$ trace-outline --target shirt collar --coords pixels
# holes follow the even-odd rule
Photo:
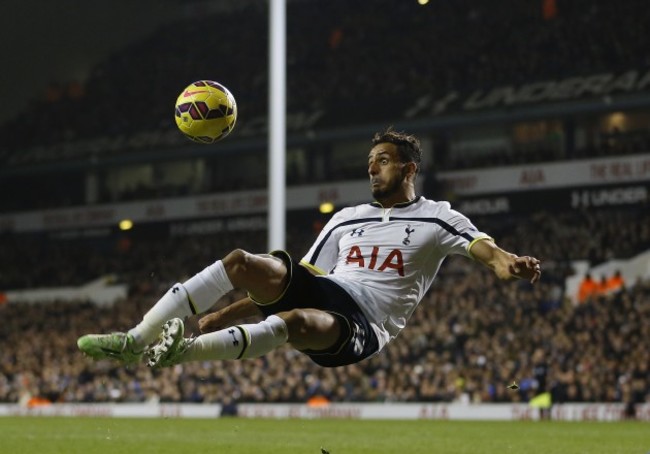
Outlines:
[[[392,208],[403,208],[411,205],[414,204],[420,200],[421,196],[418,195],[413,199],[409,201],[395,204]],[[379,208],[384,208],[382,204],[378,201],[374,201],[370,203],[371,206]]]

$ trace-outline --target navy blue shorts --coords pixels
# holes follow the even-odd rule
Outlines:
[[[297,263],[284,251],[275,251],[270,253],[284,261],[289,273],[289,283],[282,296],[275,302],[268,304],[255,303],[265,316],[300,308],[318,309],[329,313],[338,318],[341,326],[341,335],[333,347],[324,351],[303,350],[314,362],[324,367],[335,367],[356,363],[366,358],[376,352],[379,346],[377,338],[367,319],[356,303],[346,291],[337,284],[329,279],[318,277],[312,274],[303,266]]]

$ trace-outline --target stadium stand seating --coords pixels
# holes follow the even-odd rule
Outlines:
[[[649,68],[642,37],[649,13],[639,0],[595,4],[586,0],[563,4],[557,17],[544,19],[540,4],[503,0],[496,4],[470,0],[421,8],[414,2],[382,0],[366,4],[351,4],[343,0],[335,0],[313,8],[304,2],[289,2],[287,88],[289,113],[324,111],[317,128],[345,127],[357,123],[395,122],[395,112],[403,112],[423,93],[441,96],[451,90],[489,89],[506,84],[538,81],[616,71],[643,70]],[[241,111],[238,134],[247,129],[247,122],[265,115],[267,101],[266,10],[252,7],[231,13],[227,19],[202,13],[164,26],[154,34],[116,54],[93,69],[86,82],[52,87],[49,94],[0,127],[0,162],[4,166],[18,166],[33,163],[112,156],[139,148],[178,148],[187,142],[173,131],[171,93],[177,93],[188,81],[210,75],[228,86],[236,96]],[[648,145],[648,129],[629,143],[629,150]],[[129,142],[129,137],[141,132],[157,135],[158,139]],[[554,155],[541,153],[526,158],[548,159]],[[379,37],[394,36],[389,47]],[[584,149],[582,154],[597,154],[603,151]],[[403,24],[398,34],[392,33],[396,23]],[[517,161],[515,157],[499,157],[499,165],[506,159]]]
[[[71,243],[59,245],[54,253],[22,255],[41,258],[41,268],[34,268],[34,259],[14,270],[13,277],[31,276],[30,286],[40,281],[59,285],[77,283],[83,274],[75,263],[87,264],[90,275],[109,269],[128,281],[131,290],[128,298],[112,307],[99,308],[85,301],[63,301],[52,304],[3,304],[0,311],[8,326],[0,335],[0,401],[16,403],[27,396],[39,396],[58,402],[118,401],[219,402],[231,395],[241,402],[300,402],[318,394],[334,401],[454,401],[462,398],[493,402],[526,400],[533,394],[531,354],[537,347],[546,350],[551,367],[548,378],[559,401],[594,401],[619,402],[629,398],[644,399],[647,388],[647,355],[642,338],[649,330],[647,313],[650,307],[650,282],[631,282],[617,294],[597,296],[576,307],[563,294],[563,277],[572,271],[567,261],[588,251],[580,239],[592,239],[591,224],[608,220],[602,231],[623,231],[633,223],[629,213],[611,213],[594,216],[563,236],[544,213],[525,223],[515,223],[496,232],[500,243],[517,248],[530,247],[546,261],[544,280],[534,289],[524,283],[498,283],[490,273],[465,259],[452,257],[402,335],[382,354],[364,363],[333,370],[318,368],[306,357],[286,348],[254,361],[189,364],[163,371],[152,371],[143,366],[127,369],[109,362],[95,363],[81,356],[75,346],[76,337],[86,332],[128,329],[176,278],[190,275],[241,241],[255,250],[254,238],[193,237],[167,242],[139,240],[128,253],[117,247],[98,258],[94,251]],[[609,253],[620,258],[642,247],[641,243],[612,243]],[[515,378],[523,383],[519,393],[508,392],[506,385]],[[649,241],[647,230],[644,237],[633,233],[626,238],[643,240],[646,249]],[[17,243],[14,257],[30,249],[27,244]],[[296,255],[307,248],[309,238],[294,247]],[[546,224],[554,239],[547,242],[548,232],[535,227]],[[226,304],[241,295],[235,292],[219,304]],[[5,278],[11,262],[4,262],[1,275]],[[635,380],[642,382],[641,391],[633,389]],[[638,223],[649,225],[646,213]]]

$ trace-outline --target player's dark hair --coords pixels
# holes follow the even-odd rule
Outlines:
[[[414,162],[417,166],[417,172],[419,172],[422,154],[420,142],[415,136],[401,132],[395,131],[392,127],[388,127],[387,129],[381,132],[377,132],[372,139],[373,146],[382,143],[391,143],[397,146],[397,148],[401,162]]]

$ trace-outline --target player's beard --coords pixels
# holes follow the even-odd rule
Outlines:
[[[372,194],[375,200],[379,201],[384,200],[395,194],[401,190],[402,181],[398,179],[394,179],[388,186],[384,187],[372,187]]]

